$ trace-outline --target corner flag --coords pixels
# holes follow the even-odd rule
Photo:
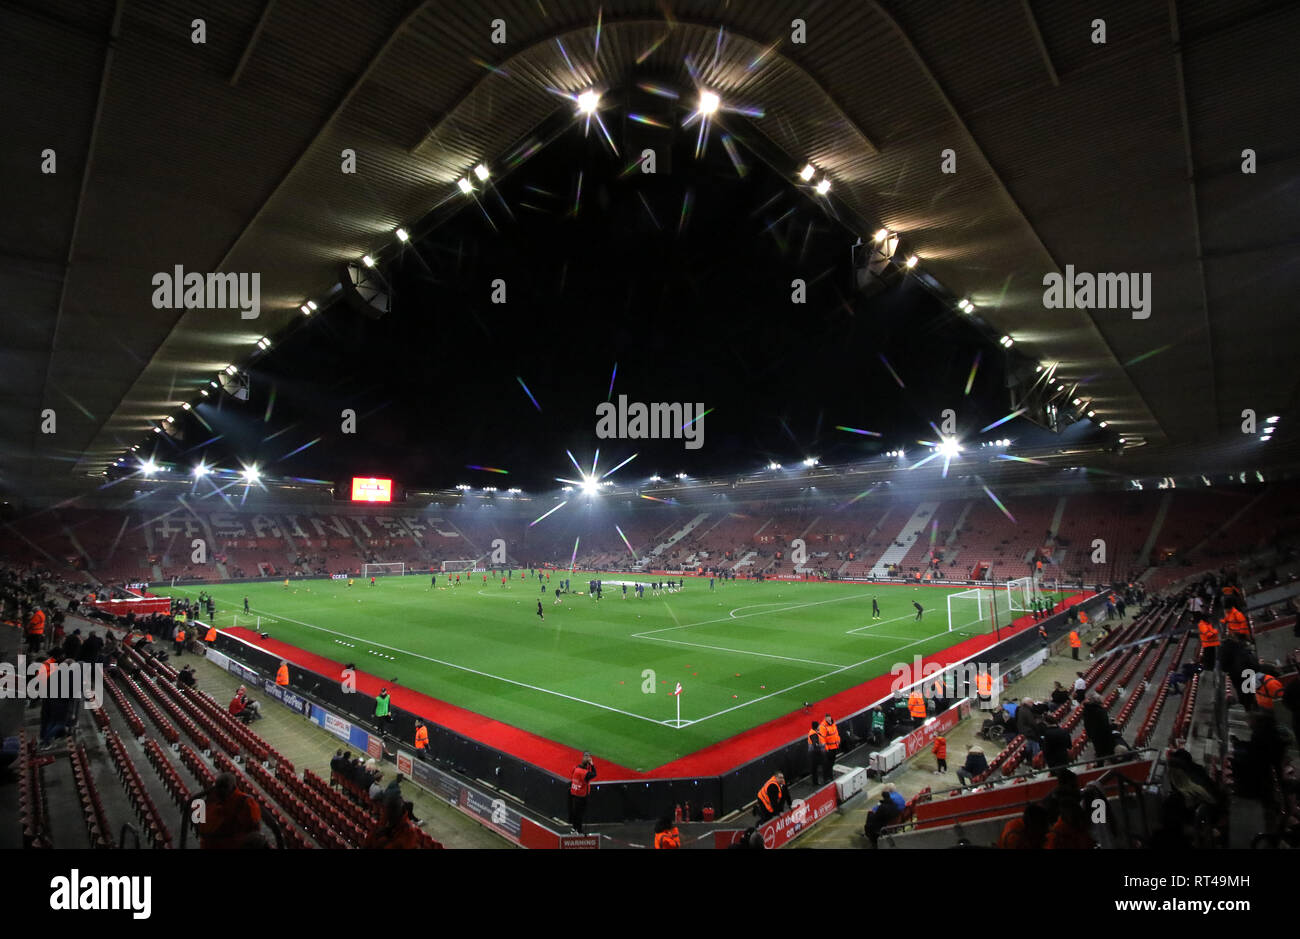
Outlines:
[[[676,689],[672,694],[676,699],[676,707],[677,717],[674,725],[679,728],[683,725],[682,724],[680,715],[681,705],[682,686],[680,682],[677,682]]]
[[[673,693],[674,696],[682,694],[682,686],[679,681],[676,685],[676,689]]]

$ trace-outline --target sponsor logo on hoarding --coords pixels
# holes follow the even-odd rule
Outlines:
[[[305,712],[308,703],[303,698],[269,680],[263,680],[263,687],[266,693],[280,701],[286,706],[300,713]]]
[[[830,813],[837,805],[835,785],[827,785],[811,795],[808,800],[798,803],[788,812],[769,822],[763,827],[762,832],[765,846],[770,849],[780,847],[794,838],[803,830]]]
[[[397,771],[409,777],[413,777],[413,760],[410,755],[399,751],[396,761]]]
[[[344,580],[348,579],[348,575],[344,574],[335,574],[330,576],[332,580]]]
[[[244,681],[259,685],[262,681],[261,676],[256,672],[248,668],[233,660],[229,660],[228,665],[229,671]]]
[[[336,716],[329,712],[324,712],[324,721],[323,728],[347,741],[350,737],[351,727],[351,723]]]

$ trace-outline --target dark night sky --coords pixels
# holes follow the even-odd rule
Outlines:
[[[381,262],[394,290],[394,310],[382,320],[367,320],[339,304],[322,312],[250,367],[252,399],[204,406],[202,413],[223,439],[194,451],[213,434],[186,417],[184,459],[229,467],[253,461],[274,475],[334,479],[357,475],[391,476],[407,486],[493,485],[549,490],[556,476],[573,476],[565,448],[588,466],[598,445],[602,470],[640,453],[616,478],[751,471],[771,459],[788,463],[812,454],[831,464],[934,438],[930,425],[945,407],[955,408],[963,437],[1008,411],[1002,352],[909,277],[868,302],[854,292],[850,246],[859,234],[842,227],[812,195],[741,149],[749,170],[742,179],[715,135],[702,159],[693,158],[694,133],[678,139],[670,174],[619,176],[624,164],[578,124],[499,183],[478,208],[469,199],[455,216]],[[616,361],[615,393],[643,402],[703,402],[704,447],[688,451],[681,440],[601,441],[595,436],[595,405],[605,400]],[[791,281],[798,276],[809,282],[807,304],[790,303]],[[340,433],[344,407],[360,415],[355,436]],[[984,350],[971,396],[962,394],[974,355]],[[508,303],[491,303],[492,280],[505,279]],[[837,424],[881,432],[879,440],[834,429]],[[901,390],[878,357],[885,354],[907,387]],[[515,379],[522,376],[542,407],[539,414]],[[467,464],[505,468],[509,476],[467,470]],[[581,207],[572,215],[579,170],[583,176]],[[178,460],[177,452],[163,448],[159,459]]]

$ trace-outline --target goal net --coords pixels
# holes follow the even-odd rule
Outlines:
[[[363,564],[362,573],[363,577],[394,575],[403,575],[407,572],[404,562],[378,562],[376,563],[367,563]]]
[[[476,570],[476,561],[473,559],[460,559],[458,560],[445,560],[441,562],[441,570],[444,572],[472,572]]]
[[[966,630],[983,631],[992,627],[992,606],[995,601],[996,592],[994,588],[973,588],[968,590],[951,593],[947,598],[949,631]]]
[[[1032,602],[1039,597],[1039,590],[1035,579],[1031,577],[1022,577],[1006,582],[1007,609],[1013,611],[1026,612],[1032,609]]]

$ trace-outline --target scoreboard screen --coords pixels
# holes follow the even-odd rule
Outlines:
[[[352,502],[392,502],[393,483],[391,479],[371,478],[352,478]]]

